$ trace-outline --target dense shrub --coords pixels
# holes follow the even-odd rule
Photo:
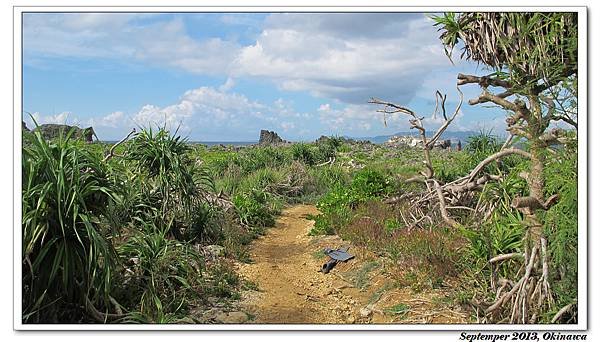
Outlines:
[[[257,147],[247,148],[238,153],[234,159],[234,164],[238,166],[242,171],[244,175],[260,169],[271,167],[278,167],[289,163],[291,159],[286,150],[281,148],[267,146],[265,147]]]
[[[353,178],[351,184],[351,188],[356,196],[358,201],[364,201],[368,199],[381,196],[388,193],[390,189],[390,182],[383,173],[379,170],[369,168],[365,168],[356,173],[356,174]]]
[[[311,166],[315,164],[317,160],[316,150],[308,144],[304,143],[295,143],[291,148],[291,154],[294,160],[296,160]]]
[[[389,179],[380,171],[375,169],[366,168],[357,172],[354,176],[349,187],[342,184],[336,185],[318,201],[317,206],[322,213],[315,217],[315,225],[311,232],[312,235],[325,234],[332,234],[348,223],[351,218],[352,211],[358,204],[371,199],[375,199],[389,192],[391,188]]]
[[[51,141],[46,141],[38,134],[29,134],[23,152],[23,319],[25,323],[86,322],[134,322],[161,323],[174,322],[186,315],[188,304],[211,293],[223,294],[235,292],[236,282],[213,282],[215,277],[204,278],[203,260],[190,242],[214,242],[223,239],[222,232],[232,220],[224,212],[204,202],[204,194],[212,189],[211,178],[197,163],[191,161],[187,144],[163,129],[156,131],[144,130],[123,148],[113,159],[104,160],[102,144],[89,144],[73,139],[71,133],[66,133]]]
[[[270,208],[268,203],[270,199],[270,195],[262,191],[254,190],[247,193],[239,194],[233,197],[233,203],[242,223],[254,227],[260,228],[273,226],[275,223],[274,214],[276,213],[274,209]]]

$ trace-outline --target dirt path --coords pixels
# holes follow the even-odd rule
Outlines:
[[[317,209],[310,205],[298,205],[285,210],[277,221],[276,227],[268,231],[267,235],[262,237],[253,243],[251,257],[254,263],[241,265],[240,273],[248,279],[258,284],[259,292],[246,293],[244,304],[248,310],[255,315],[254,323],[350,323],[355,316],[349,311],[358,305],[357,300],[341,294],[341,289],[350,288],[349,284],[335,276],[333,272],[327,275],[318,272],[321,265],[320,258],[315,257],[320,249],[307,234],[315,222],[305,219],[308,214],[318,215]]]
[[[325,258],[320,252],[325,247],[338,247],[348,245],[336,236],[314,238],[307,235],[315,221],[308,220],[305,216],[319,214],[313,205],[297,205],[283,211],[274,228],[270,229],[266,235],[253,242],[250,255],[253,262],[248,264],[238,264],[238,272],[247,279],[258,285],[258,291],[246,291],[243,295],[241,304],[245,311],[253,316],[252,323],[330,323],[341,324],[364,323],[390,323],[407,318],[384,312],[381,305],[390,305],[397,303],[416,309],[430,304],[431,295],[427,298],[413,294],[407,289],[390,289],[390,283],[381,272],[377,259],[364,250],[354,249],[349,250],[358,257],[353,260],[337,266],[328,275],[318,272]],[[442,322],[456,322],[465,320],[462,313],[457,313],[456,317],[443,319]],[[430,316],[427,321],[436,322]]]

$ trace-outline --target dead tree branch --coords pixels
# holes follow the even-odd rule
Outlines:
[[[462,105],[463,99],[463,94],[461,90],[457,87],[459,94],[460,99],[458,104],[452,116],[448,119],[445,114],[444,104],[446,96],[444,96],[442,104],[443,112],[445,121],[426,145],[426,148],[431,149],[442,134],[456,117],[460,111]]]
[[[384,108],[376,111],[386,114],[402,113],[410,116],[409,122],[411,125],[411,129],[417,129],[420,134],[423,146],[425,171],[421,173],[424,178],[416,177],[411,178],[409,181],[420,181],[432,179],[434,175],[434,172],[429,151],[433,148],[436,142],[454,119],[455,119],[459,112],[463,101],[463,94],[457,85],[457,90],[459,93],[460,100],[453,114],[449,119],[446,115],[446,111],[445,107],[446,95],[442,96],[440,92],[436,90],[436,107],[433,116],[438,110],[438,99],[441,99],[441,109],[445,120],[430,140],[426,136],[426,132],[422,121],[425,117],[420,117],[413,111],[409,108],[375,98],[371,98],[370,103],[384,106]]]
[[[518,258],[522,258],[524,257],[523,253],[507,253],[509,254],[505,254],[499,255],[489,260],[490,265],[491,264],[499,262],[510,259]]]
[[[326,165],[333,164],[335,161],[335,157],[330,157],[329,160],[320,164],[314,165],[317,167],[325,166]]]
[[[508,81],[492,77],[489,77],[492,75],[482,76],[467,75],[460,73],[457,76],[458,81],[457,82],[458,85],[462,85],[471,83],[475,83],[480,85],[481,87],[486,88],[491,85],[491,86],[507,88],[512,88],[512,84]]]
[[[372,98],[368,103],[383,105],[384,108],[376,111],[381,112],[385,114],[402,113],[410,116],[413,118],[408,120],[411,125],[411,129],[416,129],[419,131],[424,149],[425,158],[424,163],[427,170],[421,174],[427,179],[432,178],[434,173],[428,147],[427,146],[426,130],[423,126],[422,121],[425,117],[420,117],[413,111],[406,107],[400,106],[396,104],[378,99]]]
[[[129,139],[132,135],[136,134],[136,130],[134,127],[131,132],[128,135],[112,146],[109,152],[105,158],[104,157],[103,162],[105,162],[112,158],[114,156],[114,152],[117,146],[121,145],[123,143]]]
[[[118,319],[122,318],[125,316],[122,314],[118,314],[104,313],[99,311],[87,297],[85,299],[86,302],[85,305],[86,312],[93,318],[97,321],[101,323],[105,323]]]
[[[468,182],[472,181],[475,176],[486,166],[492,162],[502,158],[508,155],[517,154],[530,159],[531,155],[530,153],[520,149],[514,148],[508,148],[495,153],[491,155],[478,164],[471,172],[468,178]]]
[[[454,228],[459,228],[461,225],[449,216],[446,208],[445,199],[441,188],[438,182],[434,179],[432,179],[438,198],[440,210],[442,217],[447,224]]]
[[[571,303],[561,308],[554,316],[551,321],[551,323],[556,323],[561,317],[567,313],[572,311],[573,307],[577,304]]]

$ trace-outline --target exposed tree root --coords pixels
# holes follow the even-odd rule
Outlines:
[[[553,323],[555,323],[559,321],[564,315],[568,313],[572,313],[572,311],[576,310],[576,303],[570,303],[559,310],[554,316],[551,321]]]
[[[543,308],[552,306],[554,302],[549,281],[547,253],[547,243],[545,237],[541,237],[534,245],[524,262],[526,262],[517,275],[523,270],[525,271],[518,281],[514,282],[504,279],[498,282],[500,286],[497,290],[496,299],[485,311],[485,314],[494,320],[493,317],[505,317],[502,313],[503,310],[510,314],[507,322],[513,324],[518,324],[535,323]],[[524,256],[520,253],[511,253],[492,258],[489,262],[499,262]]]
[[[100,323],[106,323],[125,317],[122,313],[120,314],[104,313],[98,310],[90,300],[86,296],[86,303],[85,308],[87,313],[95,320]],[[121,310],[117,302],[115,305],[118,311],[122,311]],[[116,303],[113,298],[110,302]]]

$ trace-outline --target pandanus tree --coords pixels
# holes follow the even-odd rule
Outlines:
[[[518,175],[526,181],[526,192],[512,198],[511,210],[520,211],[525,231],[521,251],[491,256],[490,265],[515,260],[522,266],[514,273],[516,279],[491,279],[496,298],[491,302],[478,303],[486,312],[486,321],[498,321],[516,323],[534,323],[551,308],[555,308],[549,259],[549,239],[544,228],[544,215],[559,199],[560,193],[548,194],[545,190],[544,170],[558,153],[551,147],[569,142],[577,128],[577,13],[501,13],[489,12],[485,13],[447,13],[433,18],[441,33],[440,39],[450,60],[454,49],[461,49],[461,58],[482,64],[491,71],[484,76],[457,74],[457,88],[470,84],[479,85],[482,91],[478,97],[467,102],[471,105],[490,104],[498,106],[507,112],[506,127],[508,138],[501,148],[483,159],[466,176],[444,184],[436,178],[429,151],[454,119],[462,103],[462,93],[459,88],[460,102],[452,116],[446,116],[445,105],[446,97],[436,92],[436,113],[440,107],[445,121],[431,138],[427,137],[422,122],[423,117],[406,107],[378,99],[371,99],[371,103],[382,105],[384,115],[398,113],[408,115],[411,126],[420,132],[424,154],[424,172],[406,181],[423,183],[427,189],[424,193],[403,195],[389,201],[400,201],[412,196],[409,214],[413,219],[404,220],[408,227],[414,227],[425,221],[434,222],[436,218],[448,226],[460,229],[466,222],[460,222],[461,215],[453,215],[451,208],[474,206],[471,210],[476,221],[483,222],[488,221],[498,206],[494,203],[484,206],[473,202],[477,191],[482,191],[489,182],[501,182],[506,175],[486,172],[490,165],[515,155],[530,161],[528,169]],[[558,321],[563,314],[573,309],[574,302],[557,312],[552,321]],[[551,129],[551,123],[562,123]],[[521,141],[521,146],[516,146],[515,141]]]
[[[513,138],[525,139],[529,148],[527,156],[530,160],[529,171],[519,174],[527,183],[529,195],[513,198],[512,207],[522,212],[526,229],[523,253],[500,256],[504,258],[518,257],[523,260],[522,269],[517,280],[504,283],[494,303],[485,310],[489,315],[499,310],[508,309],[511,323],[535,323],[542,307],[553,305],[552,282],[549,276],[548,239],[544,230],[543,213],[556,203],[560,194],[546,194],[544,190],[544,169],[552,155],[549,146],[566,142],[567,132],[560,128],[549,129],[552,122],[560,121],[577,129],[576,99],[578,18],[576,13],[491,13],[449,13],[435,18],[436,24],[440,26],[441,38],[449,57],[456,47],[462,50],[461,58],[482,63],[494,72],[484,76],[458,74],[458,85],[478,84],[483,92],[477,98],[469,100],[470,105],[489,103],[495,104],[510,113],[506,120],[509,137],[503,149],[508,154],[518,150],[508,148]]]

